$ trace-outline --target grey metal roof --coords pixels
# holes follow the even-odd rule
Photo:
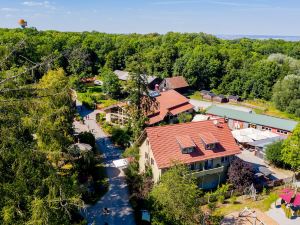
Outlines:
[[[129,72],[126,71],[116,70],[114,72],[118,77],[121,80],[125,81],[129,80]],[[154,81],[157,77],[153,76],[150,76],[146,75],[147,77],[147,81],[149,84]]]
[[[298,122],[296,121],[284,119],[279,118],[265,115],[257,114],[253,112],[250,113],[236,110],[222,107],[219,107],[214,105],[210,107],[205,111],[209,114],[216,115],[221,117],[225,117],[237,120],[255,124],[284,130],[289,131],[291,131],[297,126]]]
[[[284,136],[279,136],[277,137],[273,137],[265,139],[252,142],[248,143],[249,145],[259,147],[265,148],[264,147],[277,141],[283,140],[287,138]]]

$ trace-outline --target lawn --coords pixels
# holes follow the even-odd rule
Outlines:
[[[102,91],[102,87],[101,86],[87,85],[86,84],[85,90],[87,91],[83,92],[77,92],[77,94],[78,100],[85,104],[87,106],[91,108],[93,108],[95,103],[101,105],[101,107],[107,107],[113,104],[115,104],[119,101],[113,99],[109,99]]]
[[[243,104],[254,109],[254,111],[258,114],[264,114],[277,117],[288,119],[292,119],[295,120],[300,121],[300,118],[288,113],[280,111],[281,110],[276,109],[275,105],[271,102],[259,99],[254,99],[256,100],[246,100]]]
[[[259,200],[255,201],[251,199],[243,199],[243,197],[239,197],[236,203],[235,204],[227,203],[219,205],[218,206],[214,213],[224,215],[224,216],[236,211],[240,211],[244,209],[246,207],[253,209],[258,209],[262,211],[263,212],[268,211],[271,206],[272,203],[276,201],[278,197],[278,194],[275,190],[268,195],[264,196],[259,196],[262,198]]]
[[[198,100],[203,100],[203,98],[201,94],[200,95],[200,91],[196,91],[190,95],[187,96],[191,99]]]

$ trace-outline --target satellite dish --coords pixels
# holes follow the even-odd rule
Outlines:
[[[27,27],[27,21],[23,20],[25,19],[20,19],[18,22],[18,23],[23,29]]]

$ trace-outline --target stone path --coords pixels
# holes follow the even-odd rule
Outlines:
[[[74,123],[75,129],[77,132],[90,130],[95,136],[96,140],[96,144],[103,154],[103,160],[105,164],[107,175],[109,179],[109,184],[110,184],[108,192],[94,205],[87,205],[83,211],[83,214],[89,224],[102,225],[106,224],[111,225],[135,225],[134,212],[129,202],[129,196],[128,189],[123,171],[113,166],[112,161],[121,157],[121,151],[112,144],[110,140],[100,127],[96,122],[96,118],[97,110],[88,110],[79,102],[76,103],[78,111],[83,118],[84,116],[84,125],[80,123]],[[109,212],[107,215],[103,213],[103,208],[108,208]]]

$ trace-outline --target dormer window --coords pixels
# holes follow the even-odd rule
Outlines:
[[[209,132],[205,133],[200,133],[199,135],[202,142],[206,150],[215,150],[217,147],[219,142],[213,134]]]
[[[216,147],[216,143],[212,143],[210,144],[206,144],[205,148],[208,150],[214,150]]]
[[[188,154],[194,152],[194,151],[196,147],[195,143],[194,142],[190,136],[186,135],[180,135],[182,136],[177,136],[175,137],[177,141],[177,142],[179,145],[182,153],[184,154]]]

